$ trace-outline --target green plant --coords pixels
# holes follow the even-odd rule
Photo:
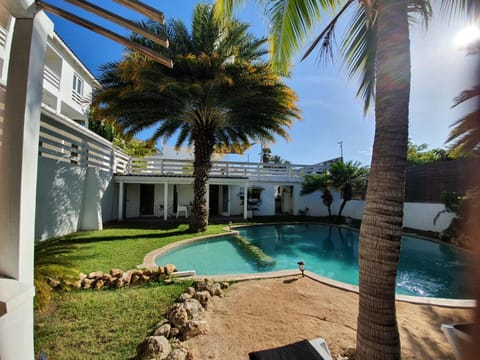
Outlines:
[[[262,203],[261,194],[263,192],[264,188],[255,186],[248,188],[248,192],[247,193],[248,197],[247,204],[247,210],[252,211],[258,210],[260,207]],[[240,196],[242,207],[244,203],[244,192],[240,192],[238,195]]]
[[[445,205],[445,209],[437,213],[433,220],[434,225],[437,221],[441,214],[446,213],[454,213],[457,217],[460,215],[461,207],[466,197],[462,195],[455,192],[442,192],[441,199]]]
[[[35,245],[34,254],[34,283],[36,294],[34,300],[35,309],[42,311],[50,304],[54,288],[60,288],[66,290],[70,290],[74,282],[78,280],[79,271],[73,267],[69,257],[77,248],[61,242],[59,239],[46,240],[48,241],[39,242]]]

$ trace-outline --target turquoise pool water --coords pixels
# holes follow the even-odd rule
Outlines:
[[[202,240],[173,250],[157,258],[156,262],[160,265],[173,263],[181,270],[195,270],[200,275],[231,274],[253,273],[297,268],[297,261],[303,260],[307,270],[332,279],[351,284],[358,285],[358,232],[345,228],[308,224],[297,224],[293,225],[268,225],[239,228],[240,235],[259,247],[268,255],[275,259],[275,265],[266,267],[259,267],[256,262],[245,255],[231,236]],[[402,239],[402,248],[397,279],[397,293],[401,294],[431,297],[456,298],[467,298],[465,274],[467,260],[466,253],[453,247],[404,235]]]

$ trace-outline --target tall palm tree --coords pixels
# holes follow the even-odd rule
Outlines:
[[[452,129],[446,142],[450,142],[450,152],[455,156],[465,156],[477,154],[480,148],[480,125],[479,121],[480,117],[480,108],[478,105],[478,100],[480,97],[480,84],[477,84],[470,89],[462,91],[454,100],[453,108],[465,102],[477,99],[477,105],[475,109],[455,122],[451,125]],[[480,54],[480,40],[478,40],[467,47],[467,54],[479,56]]]
[[[151,22],[142,24],[152,31],[168,37],[172,44],[169,49],[163,49],[145,38],[135,35],[134,40],[165,54],[174,60],[174,69],[168,69],[134,52],[127,53],[120,62],[104,65],[100,79],[102,87],[94,96],[94,102],[98,109],[95,113],[101,116],[109,115],[116,117],[127,133],[135,133],[151,126],[156,126],[150,141],[177,135],[176,147],[180,147],[184,142],[194,146],[194,196],[190,226],[192,232],[206,231],[208,223],[208,212],[205,198],[212,154],[216,147],[224,148],[233,145],[247,145],[260,139],[274,141],[275,134],[287,138],[286,130],[299,115],[299,111],[295,105],[296,96],[271,69],[263,60],[265,39],[258,39],[247,32],[249,25],[236,21],[226,24],[215,19],[210,5],[197,5],[194,10],[191,34],[181,21],[172,20],[165,26]]]
[[[410,76],[409,10],[428,15],[430,7],[427,1],[403,0],[366,0],[362,1],[310,0],[259,0],[267,6],[266,13],[270,21],[272,62],[282,71],[286,72],[292,56],[312,29],[312,25],[319,22],[323,10],[335,10],[341,5],[340,10],[317,40],[322,49],[330,49],[332,34],[339,16],[350,6],[359,6],[343,43],[343,53],[351,74],[361,74],[359,94],[365,98],[367,108],[370,100],[374,99],[376,124],[371,165],[365,207],[360,233],[359,264],[359,311],[357,337],[357,359],[384,360],[400,358],[400,341],[395,312],[395,283],[400,251],[400,243],[402,227],[407,146],[408,142],[408,111],[410,92]],[[477,7],[477,0],[442,0],[448,9],[472,11]],[[235,6],[244,1],[238,0],[217,0],[218,11],[229,15]]]

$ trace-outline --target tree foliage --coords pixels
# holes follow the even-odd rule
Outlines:
[[[98,116],[114,116],[129,135],[151,127],[155,128],[149,141],[154,142],[161,137],[167,139],[176,135],[176,147],[186,144],[194,147],[194,197],[189,229],[194,232],[205,231],[208,224],[208,212],[206,200],[206,188],[211,166],[211,156],[216,148],[227,148],[238,145],[248,146],[259,139],[273,142],[276,136],[288,138],[287,130],[295,119],[299,118],[299,111],[295,104],[297,99],[295,93],[283,83],[280,78],[262,58],[265,53],[265,39],[258,39],[248,32],[249,26],[236,20],[227,23],[214,19],[212,6],[199,4],[195,7],[190,32],[182,21],[170,20],[165,26],[152,21],[141,24],[150,31],[169,38],[171,46],[165,49],[138,35],[133,36],[134,40],[165,55],[174,60],[174,67],[170,69],[134,52],[128,52],[121,61],[103,66],[100,81],[103,87],[95,93],[94,102],[98,107]]]
[[[424,144],[416,145],[409,139],[408,145],[407,160],[407,165],[412,166],[423,165],[437,161],[446,160],[450,160],[454,158],[454,155],[449,152],[451,151],[438,148],[428,150],[428,145]]]

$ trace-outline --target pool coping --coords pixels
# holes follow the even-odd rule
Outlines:
[[[441,307],[464,308],[472,308],[476,306],[476,300],[472,299],[460,299],[438,298],[414,296],[396,294],[395,299],[398,301],[416,304],[441,306]],[[198,279],[208,278],[217,281],[238,281],[255,280],[287,277],[300,274],[298,269],[293,269],[289,270],[283,270],[271,272],[244,274],[206,275],[197,275],[189,278]],[[197,241],[229,235],[233,235],[238,234],[238,231],[230,230],[229,227],[224,227],[225,233],[197,237],[175,242],[154,250],[146,254],[142,264],[138,265],[137,268],[155,268],[159,266],[155,263],[155,258],[166,252],[174,249]],[[345,283],[328,278],[306,270],[305,276],[314,281],[336,288],[359,294],[359,286]]]

